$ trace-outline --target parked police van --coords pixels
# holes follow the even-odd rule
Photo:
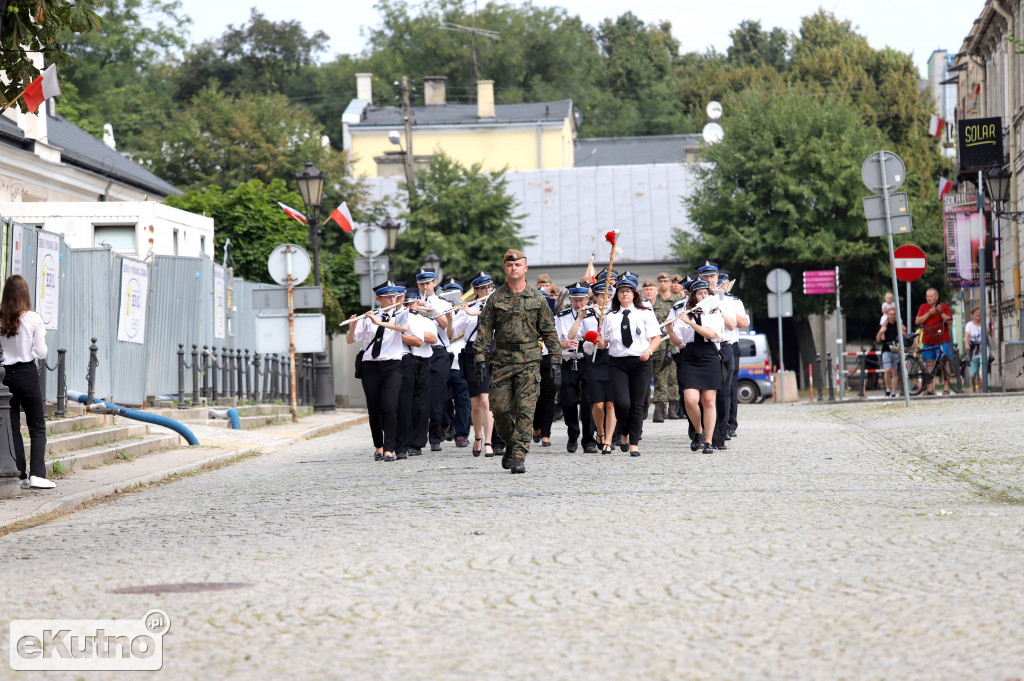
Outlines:
[[[758,403],[772,395],[773,389],[773,379],[767,338],[765,334],[751,332],[747,335],[741,335],[739,340],[740,348],[737,394],[738,401],[743,404]]]

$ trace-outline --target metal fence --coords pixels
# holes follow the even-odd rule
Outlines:
[[[232,277],[231,268],[221,268],[205,257],[154,256],[149,263],[128,258],[105,247],[70,250],[60,236],[0,217],[2,279],[15,272],[27,279],[35,306],[39,310],[39,238],[46,236],[48,244],[59,242],[56,314],[56,328],[47,331],[48,365],[55,368],[59,349],[66,349],[67,389],[85,392],[91,340],[97,339],[99,366],[96,376],[95,395],[125,405],[143,405],[149,397],[178,394],[178,344],[184,345],[185,361],[191,364],[193,343],[199,351],[216,349],[218,358],[230,349],[233,370],[245,372],[254,362],[257,343],[257,314],[253,307],[253,291],[263,285]],[[143,343],[117,340],[122,316],[122,267],[126,261],[147,274]],[[46,381],[46,400],[56,398],[56,380]],[[185,392],[193,392],[193,372],[185,371]],[[50,251],[46,262],[54,260]],[[224,282],[218,293],[217,282]]]

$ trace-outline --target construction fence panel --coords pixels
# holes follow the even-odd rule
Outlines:
[[[148,304],[148,282],[152,267],[146,262],[118,255],[112,259],[111,268],[112,315],[112,360],[109,370],[111,376],[113,401],[120,404],[136,406],[146,404],[146,380],[148,365],[148,356],[145,333],[146,321],[145,315]],[[145,307],[141,288],[146,288]]]
[[[113,365],[115,354],[116,327],[113,320],[115,305],[111,298],[116,297],[113,270],[114,253],[106,247],[83,249],[69,249],[62,271],[61,309],[58,339],[66,348],[67,389],[87,393],[87,376],[91,339],[96,337],[98,362],[94,389],[96,397],[116,401],[113,392]]]

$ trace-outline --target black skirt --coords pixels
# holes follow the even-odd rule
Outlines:
[[[591,403],[596,404],[615,401],[609,375],[609,349],[596,349],[593,359],[584,377],[584,389]]]
[[[715,390],[720,389],[722,380],[722,364],[717,350],[712,342],[702,339],[686,344],[681,353],[680,378],[680,387],[684,389]]]
[[[472,345],[468,344],[461,352],[459,358],[459,364],[462,376],[466,381],[470,398],[477,397],[482,394],[489,394],[490,379],[489,374],[486,380],[482,384],[477,382],[474,361],[474,351]]]

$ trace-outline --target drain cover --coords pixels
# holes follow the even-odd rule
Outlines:
[[[253,585],[249,583],[235,583],[227,582],[221,583],[201,582],[199,583],[180,583],[149,585],[117,588],[109,592],[116,594],[152,594],[175,593],[194,593],[208,591],[217,591],[247,588]]]

